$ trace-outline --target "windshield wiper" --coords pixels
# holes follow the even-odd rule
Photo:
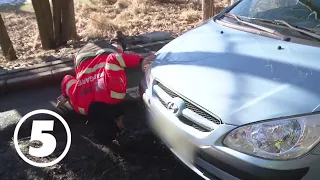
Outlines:
[[[255,28],[261,30],[275,35],[279,37],[283,40],[288,41],[290,40],[290,38],[279,32],[273,29],[262,26],[252,23],[245,21],[239,18],[237,15],[229,13],[225,13],[224,16],[231,18],[236,20],[236,21],[241,23]]]
[[[281,20],[269,20],[257,18],[244,17],[247,18],[245,19],[258,21],[265,22],[274,24],[283,25],[289,27],[289,28],[297,31],[304,34],[317,39],[320,40],[320,35],[317,34],[313,31],[309,29],[302,27],[292,25],[289,23],[285,21]]]

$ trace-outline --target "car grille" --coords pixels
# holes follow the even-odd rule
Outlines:
[[[187,108],[195,113],[212,122],[218,125],[221,124],[221,121],[217,119],[213,116],[209,114],[203,110],[194,105],[190,102],[188,101],[184,98],[178,95],[168,88],[159,82],[157,82],[157,85],[163,90],[171,97],[174,98],[174,97],[178,97],[184,100],[186,107]],[[187,118],[183,116],[180,116],[179,118],[182,123],[183,121],[183,123],[193,127],[194,128],[200,131],[207,132],[208,130],[197,124]],[[167,105],[159,96],[158,98],[162,104],[166,107],[167,107]]]
[[[163,85],[164,84],[158,83],[158,86],[162,89],[169,95],[173,98],[176,97],[178,97],[184,100],[186,107],[199,115],[209,120],[210,121],[214,122],[216,124],[221,124],[220,120],[216,119],[215,117],[211,115],[194,105],[183,98],[184,97],[179,96],[175,93]],[[161,99],[160,102],[161,100],[164,105],[164,103]]]
[[[203,132],[208,132],[208,130],[202,127],[190,120],[186,117],[183,116],[179,116],[179,120],[183,123],[196,129]],[[158,95],[158,98],[165,108],[166,106],[167,108],[167,105]]]
[[[208,129],[204,128],[201,126],[200,126],[187,118],[183,116],[180,116],[179,119],[181,122],[189,126],[193,127],[193,128],[198,130],[202,132],[208,132]]]

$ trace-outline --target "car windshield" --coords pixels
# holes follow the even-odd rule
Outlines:
[[[284,21],[288,23],[293,26],[303,29],[311,30],[314,34],[320,35],[320,0],[242,0],[239,4],[234,7],[229,13],[233,14],[239,17],[242,17],[243,20],[249,19],[272,20],[270,21],[277,20]]]

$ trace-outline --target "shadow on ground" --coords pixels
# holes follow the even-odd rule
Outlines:
[[[54,107],[56,98],[60,93],[60,83],[56,83],[50,82],[50,86],[40,88],[30,87],[24,87],[23,91],[8,94],[1,96],[0,111],[0,179],[87,179],[110,179],[114,180],[131,179],[141,179],[145,180],[150,179],[154,180],[159,179],[199,179],[199,177],[183,166],[159,140],[151,133],[146,124],[145,110],[142,107],[142,101],[137,95],[137,87],[143,75],[140,67],[136,68],[128,68],[126,71],[128,75],[128,86],[131,90],[128,91],[129,96],[124,121],[125,125],[129,131],[119,139],[120,147],[100,144],[94,139],[92,134],[93,130],[91,126],[85,124],[87,118],[67,109],[59,111]],[[15,149],[12,141],[13,133],[17,123],[21,117],[36,109],[46,109],[56,111],[63,116],[68,123],[72,133],[72,138],[71,147],[66,157],[59,164],[46,168],[39,168],[31,166],[22,160],[18,155]],[[53,154],[41,161],[51,161],[60,155],[64,149],[66,142],[65,130],[61,124],[55,122],[54,135],[57,140],[57,146]],[[29,118],[23,125],[19,132],[19,143],[20,149],[24,152],[28,151],[30,146],[29,142],[30,138],[31,121]],[[147,49],[136,50],[137,54],[147,51],[157,50],[162,47],[155,46]],[[49,118],[46,116],[33,117],[33,120]]]
[[[146,119],[141,100],[137,96],[137,90],[136,86],[140,81],[142,74],[138,68],[128,69],[128,86],[132,91],[128,90],[129,96],[126,111],[124,122],[129,131],[119,139],[120,147],[105,145],[98,143],[92,135],[93,130],[90,125],[85,125],[86,118],[68,109],[64,109],[59,111],[55,108],[53,103],[60,92],[59,84],[55,84],[39,89],[26,89],[20,92],[7,94],[6,96],[1,97],[0,112],[0,179],[85,179],[110,179],[114,180],[133,179],[150,179],[154,180],[159,179],[199,179],[199,177],[183,166],[161,142],[151,133],[146,124]],[[13,134],[17,121],[23,116],[29,112],[40,108],[52,110],[56,111],[66,119],[72,132],[72,140],[71,147],[66,157],[57,165],[47,168],[40,168],[34,167],[22,161],[16,152],[12,140]],[[62,124],[55,126],[54,135],[57,140],[57,147],[52,155],[42,161],[50,161],[60,155],[64,149],[66,142],[66,136]],[[24,152],[28,151],[29,145],[31,122],[29,118],[23,125],[19,132],[19,141],[20,149]],[[44,119],[49,119],[45,116],[39,116],[31,120]]]
[[[39,168],[33,167],[21,160],[18,156],[13,147],[11,139],[15,125],[11,125],[0,131],[1,142],[0,157],[0,178],[3,179],[154,179],[197,179],[197,176],[182,166],[149,130],[145,122],[144,111],[141,107],[141,101],[132,101],[128,106],[124,121],[130,131],[119,140],[120,146],[116,151],[110,146],[106,146],[98,143],[92,136],[92,128],[85,125],[85,118],[76,114],[71,111],[65,111],[62,116],[67,120],[72,132],[72,144],[69,153],[59,164],[49,168]],[[56,149],[52,158],[59,156],[62,152],[65,145],[65,141],[59,141],[65,137],[65,132],[59,125],[55,130],[54,135],[58,141]],[[26,145],[29,139],[27,133],[19,133],[20,145]],[[30,128],[24,128],[22,132],[30,132]]]

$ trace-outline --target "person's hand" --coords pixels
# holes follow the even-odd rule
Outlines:
[[[59,108],[65,104],[65,103],[69,101],[70,100],[62,95],[61,95],[57,98],[57,102],[56,107]]]
[[[121,117],[116,118],[114,121],[120,130],[121,129],[125,129],[123,122],[123,116],[119,116]]]
[[[145,71],[147,67],[151,65],[154,60],[155,60],[156,56],[154,53],[152,53],[145,58],[143,60],[141,65],[143,72]]]

